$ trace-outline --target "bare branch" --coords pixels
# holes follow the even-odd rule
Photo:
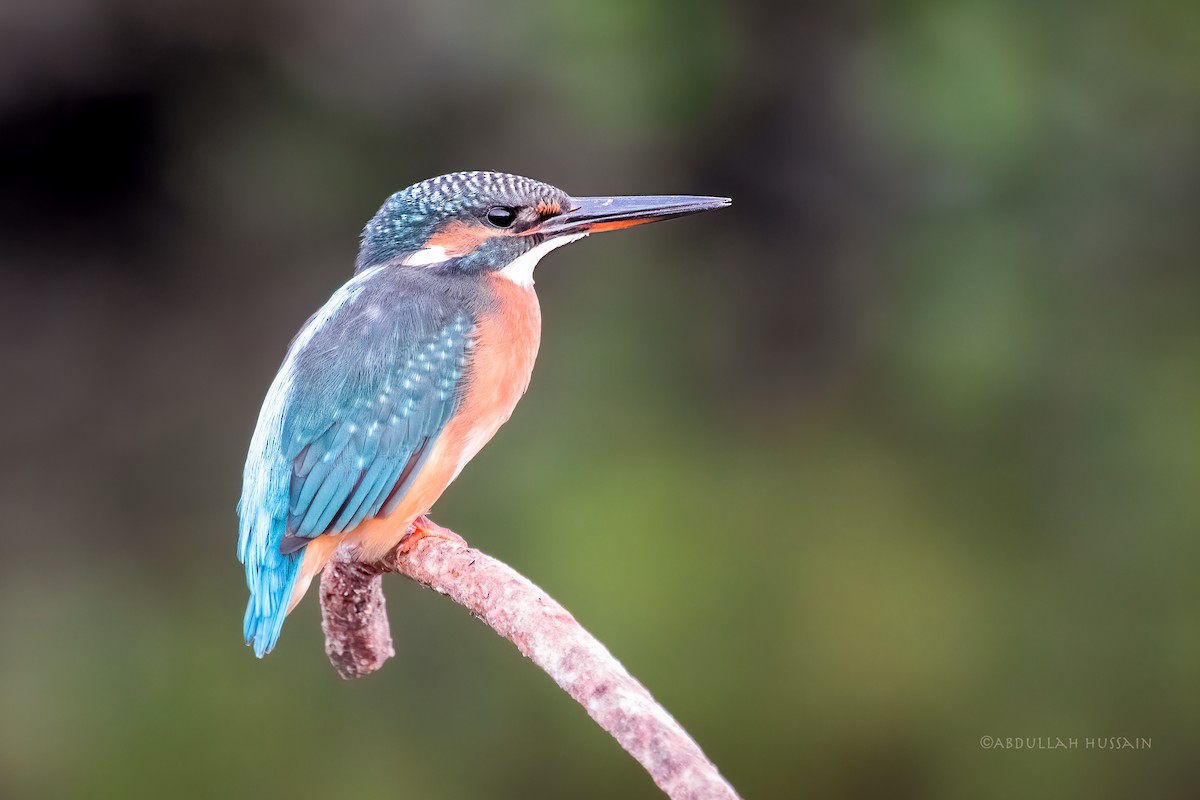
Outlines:
[[[326,635],[326,652],[332,664],[343,678],[350,679],[365,676],[379,669],[394,653],[382,587],[383,566],[358,563],[352,560],[352,552],[340,547],[330,564],[323,572],[320,587],[323,629]]]
[[[737,794],[679,724],[620,663],[559,604],[509,566],[474,549],[455,534],[422,518],[411,535],[378,565],[355,564],[352,553],[341,548],[322,576],[321,591],[326,648],[333,665],[344,678],[360,677],[378,669],[393,652],[380,584],[380,572],[395,571],[451,598],[512,643],[572,697],[644,767],[658,786],[673,800],[736,800]]]

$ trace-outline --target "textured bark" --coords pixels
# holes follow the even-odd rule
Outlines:
[[[339,552],[322,575],[323,625],[330,659],[343,678],[356,678],[378,669],[393,652],[380,585],[381,572],[397,572],[451,598],[515,645],[585,709],[589,715],[647,770],[653,780],[671,799],[694,800],[739,797],[689,735],[624,667],[559,604],[508,565],[469,547],[459,536],[422,518],[415,532],[379,564],[363,565],[353,562],[353,552]]]
[[[341,547],[322,574],[320,587],[323,629],[326,635],[326,653],[337,671],[345,679],[361,677],[379,669],[394,653],[382,587],[382,567],[352,562],[350,553]]]

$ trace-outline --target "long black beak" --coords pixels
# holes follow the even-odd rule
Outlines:
[[[618,196],[574,198],[572,209],[549,219],[536,229],[536,233],[554,236],[581,233],[594,233],[624,228],[729,206],[731,202],[730,198],[699,196]]]

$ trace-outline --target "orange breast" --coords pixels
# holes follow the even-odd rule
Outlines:
[[[528,387],[540,343],[541,316],[537,298],[533,288],[520,286],[495,274],[489,277],[496,301],[494,310],[478,320],[471,361],[469,385],[462,406],[439,440],[448,439],[457,459],[453,476],[479,451],[511,415],[517,403]]]

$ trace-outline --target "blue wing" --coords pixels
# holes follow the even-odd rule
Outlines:
[[[351,364],[328,363],[323,357],[298,368],[299,389],[284,422],[285,459],[291,464],[288,511],[286,552],[303,546],[305,540],[326,533],[340,533],[354,528],[367,517],[390,514],[416,476],[430,450],[430,442],[441,432],[456,407],[470,324],[465,315],[458,315],[415,341],[399,341],[394,331],[378,346],[384,352],[362,351],[349,342],[336,349],[335,363],[351,356]]]
[[[392,282],[378,287],[365,272],[346,285],[313,317],[297,337],[267,397],[248,457],[239,515],[241,519],[239,554],[246,567],[251,596],[245,619],[245,637],[261,657],[273,647],[287,611],[305,544],[318,535],[348,532],[367,518],[390,515],[418,474],[434,442],[457,408],[474,325],[470,312],[443,294],[408,291]]]

